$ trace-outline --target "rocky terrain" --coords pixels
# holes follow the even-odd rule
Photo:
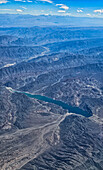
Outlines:
[[[8,28],[0,28],[0,170],[14,170],[18,169],[23,170],[68,170],[103,170],[103,28],[99,27],[87,28],[55,26],[46,27],[34,27],[28,28],[24,27]],[[87,118],[87,117],[67,112],[69,111],[55,104],[31,98],[23,93],[11,92],[10,88],[23,92],[28,92],[32,94],[46,96],[55,100],[61,101],[73,107],[77,107],[93,115]]]

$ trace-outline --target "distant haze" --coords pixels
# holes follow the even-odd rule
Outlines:
[[[95,18],[79,17],[63,16],[49,16],[51,15],[47,16],[43,15],[39,16],[28,15],[12,14],[0,14],[0,27],[25,27],[42,26],[64,26],[77,27],[75,26],[80,27],[89,27],[93,26],[94,27],[103,26],[103,19],[101,18]]]

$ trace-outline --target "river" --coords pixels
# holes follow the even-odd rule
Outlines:
[[[33,98],[43,101],[50,103],[56,104],[57,105],[63,108],[64,109],[68,110],[69,113],[73,113],[81,115],[87,117],[91,117],[92,115],[92,113],[90,113],[79,108],[80,107],[75,107],[67,104],[67,103],[57,100],[55,100],[51,98],[45,96],[39,95],[34,95],[27,92],[23,92],[14,90],[13,89],[8,87],[7,89],[12,92],[15,92],[24,94],[29,97],[32,98]]]

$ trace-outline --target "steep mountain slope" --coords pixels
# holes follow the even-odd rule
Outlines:
[[[103,164],[103,103],[103,28],[93,28],[53,27],[49,27],[17,28],[0,28],[0,43],[1,41],[0,50],[0,128],[0,170],[14,170],[19,169],[24,170],[31,170],[35,169],[40,170],[44,170],[48,169],[55,170],[68,170],[66,169],[75,170],[95,170],[102,170]],[[55,104],[31,98],[23,93],[26,92],[37,95],[45,96],[65,103],[73,107],[77,107],[91,114],[92,116],[88,118],[74,113],[68,113],[69,111]],[[10,87],[14,89],[14,91],[10,91]],[[20,21],[24,20],[23,16]],[[4,25],[7,20],[5,18]],[[21,91],[21,93],[15,91]]]

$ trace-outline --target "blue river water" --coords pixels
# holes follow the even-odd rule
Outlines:
[[[83,110],[78,107],[74,107],[67,104],[61,101],[57,100],[55,100],[51,98],[44,96],[39,95],[35,95],[25,92],[19,92],[22,93],[28,96],[28,97],[37,99],[43,101],[50,103],[52,103],[62,107],[63,109],[67,109],[70,113],[73,113],[81,115],[87,117],[91,117],[92,115],[92,113],[88,113],[88,112]]]

